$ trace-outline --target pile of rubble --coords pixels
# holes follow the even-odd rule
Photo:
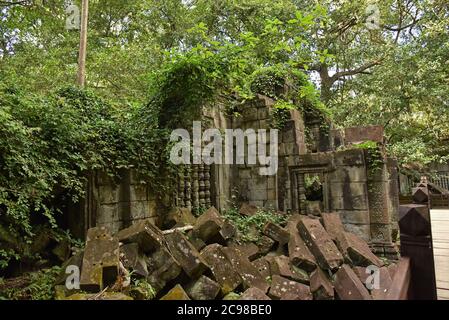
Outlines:
[[[366,242],[354,234],[345,231],[338,213],[322,213],[320,217],[312,217],[295,214],[288,217],[285,227],[270,222],[266,223],[262,231],[263,235],[257,243],[239,243],[235,240],[237,231],[231,222],[224,219],[215,208],[211,207],[196,220],[185,208],[172,211],[168,218],[175,227],[162,231],[149,221],[141,221],[111,236],[105,227],[92,228],[88,232],[85,249],[68,260],[64,266],[75,265],[80,268],[80,288],[82,293],[63,289],[62,299],[145,299],[145,295],[130,284],[132,279],[142,279],[154,289],[155,299],[168,300],[200,300],[223,299],[260,300],[278,299],[286,300],[335,299],[385,299],[396,267],[394,263],[387,265],[372,253]],[[365,268],[369,266],[376,266],[380,272],[380,287],[369,291],[365,285],[365,280],[370,274]],[[63,273],[58,284],[64,285],[68,275]],[[251,210],[244,206],[240,212],[251,215]]]

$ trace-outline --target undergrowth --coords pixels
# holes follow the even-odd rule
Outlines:
[[[267,222],[272,222],[276,224],[283,225],[286,223],[286,216],[279,214],[274,211],[259,208],[255,214],[251,216],[246,216],[241,214],[236,206],[233,206],[222,213],[223,217],[233,223],[236,228],[238,232],[237,236],[237,240],[241,242],[253,242],[258,243],[262,235],[262,230],[264,226]]]
[[[57,266],[51,268],[29,273],[20,277],[6,280],[0,278],[0,300],[50,300],[54,298],[54,289],[56,278],[61,273],[61,268]]]

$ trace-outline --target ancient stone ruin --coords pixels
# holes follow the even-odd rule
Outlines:
[[[268,221],[262,229],[263,236],[257,244],[251,243],[239,244],[235,239],[235,231],[213,206],[196,219],[185,215],[177,221],[179,226],[194,221],[195,224],[162,231],[149,220],[140,221],[114,235],[105,227],[97,227],[89,229],[85,250],[72,257],[65,265],[77,265],[81,271],[80,289],[87,293],[79,293],[64,286],[69,275],[63,274],[59,280],[58,290],[64,299],[144,299],[146,295],[135,287],[129,287],[130,272],[137,278],[145,279],[154,289],[158,298],[162,300],[202,300],[221,299],[262,300],[279,299],[283,300],[340,299],[386,299],[395,273],[395,264],[377,257],[362,238],[345,230],[338,213],[323,213],[317,218],[296,214],[289,215],[285,228]],[[381,287],[367,290],[366,283],[368,265],[378,267],[381,278]],[[242,213],[247,208],[242,205]]]
[[[378,126],[335,129],[329,124],[304,112],[288,110],[279,133],[277,174],[270,176],[259,175],[260,164],[201,164],[186,166],[180,171],[175,193],[160,198],[142,182],[133,170],[124,170],[118,184],[99,171],[89,178],[86,199],[77,207],[73,207],[67,222],[76,235],[87,238],[85,251],[71,258],[65,265],[76,264],[81,268],[81,289],[91,293],[84,295],[61,288],[65,297],[77,299],[97,297],[102,291],[105,299],[113,292],[112,298],[142,298],[142,293],[126,290],[129,272],[147,282],[154,288],[156,297],[162,299],[303,299],[381,299],[386,297],[393,278],[398,251],[395,242],[398,236],[397,220],[399,207],[396,162],[385,155],[383,128]],[[227,129],[270,129],[274,121],[274,100],[260,95],[245,106],[239,116],[229,115],[218,106],[203,113],[202,122],[212,128]],[[284,218],[285,223],[266,222],[257,241],[246,242],[239,239],[237,227],[221,213],[237,204],[241,215],[252,216],[259,210],[269,210]],[[370,274],[365,272],[367,266],[377,266],[380,271],[382,288],[368,290],[364,282]]]

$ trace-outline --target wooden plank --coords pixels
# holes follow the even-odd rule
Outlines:
[[[449,299],[449,209],[431,209],[431,216],[432,232],[434,253],[437,287],[437,291],[438,299]]]
[[[438,298],[439,300],[441,299],[448,300],[449,298],[449,289],[442,289],[438,288],[437,291]]]

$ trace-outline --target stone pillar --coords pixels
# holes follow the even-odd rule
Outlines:
[[[398,180],[399,178],[397,161],[391,158],[387,158],[387,164],[389,179],[388,189],[389,211],[392,233],[392,239],[394,243],[398,239],[399,233],[398,219],[399,211],[399,184]]]
[[[298,196],[297,194],[299,213],[302,214],[306,214],[306,204],[305,185],[305,177],[304,173],[297,173],[296,177],[297,181],[297,190]]]
[[[388,172],[385,158],[383,157],[383,153],[380,147],[375,150],[370,149],[365,151],[366,163],[367,163],[368,193],[369,210],[370,222],[371,246],[374,253],[397,259],[397,251],[392,242],[391,220],[389,206],[389,195],[388,191],[389,187]]]
[[[211,206],[211,185],[210,181],[211,173],[210,174],[211,166],[209,165],[204,165],[204,173],[205,197],[205,207],[208,208]]]
[[[206,206],[205,193],[205,187],[206,189],[205,182],[205,178],[204,165],[200,163],[198,171],[199,177],[199,205],[200,207],[204,207]]]
[[[428,203],[428,191],[427,186],[413,188],[413,197],[415,204],[405,205],[400,206],[399,216],[399,220],[401,248],[401,256],[410,257],[411,263],[411,286],[409,291],[410,299],[423,300],[437,300],[435,269],[432,236],[430,215],[430,211]]]
[[[186,206],[185,205],[185,201],[184,203],[185,197],[185,186],[184,177],[184,173],[183,169],[180,169],[179,174],[178,194],[178,199],[177,206],[182,207]]]
[[[193,207],[195,208],[199,208],[199,180],[198,169],[198,165],[192,165],[192,195]]]
[[[193,208],[192,207],[191,196],[192,187],[191,189],[191,184],[190,167],[187,167],[185,171],[185,180],[184,178],[185,184],[185,207],[189,209]]]

